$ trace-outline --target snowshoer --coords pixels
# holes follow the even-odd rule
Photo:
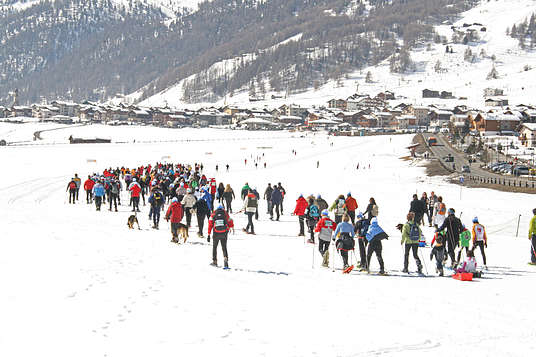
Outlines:
[[[84,183],[84,189],[86,192],[86,198],[87,204],[88,204],[92,203],[93,199],[92,190],[95,184],[95,183],[88,174],[88,177],[86,181]]]
[[[321,212],[328,209],[329,207],[328,203],[322,198],[320,194],[318,194],[316,198],[316,202],[315,203],[318,207]]]
[[[363,214],[364,213],[359,212],[356,217],[356,222],[354,228],[355,233],[358,238],[358,242],[360,257],[360,267],[361,271],[366,270],[367,266],[366,249],[368,242],[365,237],[370,224],[370,220],[366,219]]]
[[[337,224],[341,222],[343,214],[345,213],[345,200],[343,195],[339,195],[337,199],[333,202],[329,209],[329,211],[334,211],[335,219],[335,221]]]
[[[274,190],[274,189],[271,185],[271,183],[268,183],[268,185],[266,189],[265,190],[263,197],[267,202],[267,214],[270,214],[271,219],[273,215],[273,208],[271,199],[272,193]]]
[[[384,262],[382,256],[382,246],[381,239],[387,239],[388,235],[384,231],[378,224],[377,217],[373,217],[370,222],[370,225],[367,232],[366,237],[368,242],[367,259],[367,271],[370,272],[370,265],[372,254],[375,253],[377,257],[380,267],[380,271],[378,272],[382,275],[385,274],[384,266]]]
[[[407,222],[403,226],[402,231],[402,235],[401,244],[404,244],[404,265],[403,272],[408,273],[409,259],[409,253],[411,249],[414,258],[416,262],[418,273],[422,275],[422,264],[419,258],[418,254],[419,242],[422,235],[421,229],[415,220],[415,213],[410,211],[407,215]]]
[[[66,192],[69,192],[69,204],[75,204],[76,196],[76,192],[77,186],[75,181],[74,180],[72,177],[67,186]]]
[[[478,217],[474,217],[472,221],[473,223],[472,233],[473,243],[473,249],[472,247],[473,253],[478,246],[482,255],[484,268],[485,266],[485,269],[487,265],[486,261],[485,248],[487,248],[487,236],[485,231],[485,227],[479,223]]]
[[[211,266],[217,266],[217,249],[220,242],[222,248],[224,260],[224,268],[229,268],[228,263],[227,241],[228,235],[229,230],[234,227],[233,221],[225,210],[222,204],[219,204],[215,211],[212,214],[209,219],[208,228],[208,236],[207,240],[210,241],[212,231],[213,232],[212,239],[213,239],[212,260]]]
[[[329,218],[329,212],[326,210],[322,210],[322,218],[318,222],[316,226],[314,231],[318,233],[319,243],[318,249],[323,258],[322,267],[329,267],[329,247],[332,236],[336,226],[334,222]]]
[[[364,214],[368,214],[367,220],[368,218],[369,222],[371,218],[372,220],[372,217],[377,217],[379,212],[378,206],[375,200],[372,196],[369,200],[369,204],[368,204],[365,212],[364,213]]]
[[[188,229],[191,225],[192,211],[195,204],[197,200],[193,194],[192,192],[193,192],[191,187],[190,186],[187,190],[186,194],[182,199],[181,203],[185,212],[186,218]]]
[[[459,241],[460,249],[457,256],[457,265],[460,263],[461,259],[461,255],[464,249],[465,249],[466,255],[469,250],[469,247],[471,239],[471,233],[462,223],[462,233],[461,231]]]
[[[349,216],[353,226],[355,223],[355,211],[358,207],[358,205],[354,197],[352,197],[350,192],[349,192],[345,201],[345,205],[344,206],[346,210],[346,212]]]
[[[342,218],[342,222],[337,225],[334,235],[333,239],[337,239],[335,244],[337,249],[342,257],[344,266],[343,269],[345,270],[349,268],[348,259],[348,251],[354,250],[355,243],[354,238],[355,234],[353,225],[349,224],[350,218],[347,214],[344,214]]]
[[[244,231],[249,234],[255,234],[253,221],[253,217],[258,207],[258,201],[257,196],[250,189],[244,200],[244,204],[243,209],[248,218],[248,223]]]
[[[102,200],[105,194],[105,190],[103,185],[101,181],[99,181],[94,185],[93,190],[93,195],[95,199],[96,211],[100,211]]]
[[[81,179],[77,176],[79,175],[75,173],[74,179],[73,179],[76,184],[76,199],[78,202],[79,198],[79,192],[81,185]]]
[[[296,206],[293,215],[298,216],[300,229],[298,236],[304,236],[304,224],[305,212],[307,208],[308,205],[306,200],[305,199],[301,193],[300,195],[296,201]]]
[[[414,212],[415,216],[414,219],[417,224],[421,224],[422,218],[424,214],[425,207],[422,201],[418,199],[417,193],[413,195],[413,200],[411,201],[410,206],[409,212]]]
[[[273,219],[273,212],[275,207],[276,218],[276,221],[279,221],[280,215],[280,207],[282,200],[283,199],[282,194],[278,187],[274,185],[269,202],[270,206],[270,219]]]
[[[436,231],[442,231],[446,228],[446,245],[448,249],[448,254],[451,259],[452,267],[453,269],[455,266],[455,250],[459,242],[459,235],[462,229],[462,224],[460,220],[455,216],[455,211],[453,208],[449,208],[448,212],[448,216],[443,223]]]
[[[171,201],[165,216],[166,221],[171,221],[171,226],[172,242],[178,243],[178,232],[179,224],[183,217],[183,212],[182,205],[178,201],[178,200],[175,196]]]
[[[308,204],[308,206],[305,213],[307,219],[307,223],[310,234],[310,239],[307,241],[310,243],[314,243],[314,230],[320,218],[320,211],[318,207],[314,202],[314,198],[310,198]]]

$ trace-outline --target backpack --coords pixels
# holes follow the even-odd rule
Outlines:
[[[69,184],[69,188],[72,189],[76,189],[77,187],[76,183],[73,181],[72,180]]]
[[[228,224],[225,212],[222,210],[216,210],[213,217],[214,227],[214,232],[219,233],[223,233],[227,232],[227,224]]]
[[[313,204],[309,207],[309,211],[308,213],[310,217],[315,218],[319,217],[319,210],[318,206],[317,206]]]
[[[155,202],[155,205],[159,206],[162,202],[162,194],[158,191],[155,190],[153,193],[153,198]]]
[[[248,197],[247,206],[249,208],[256,208],[257,206],[257,198],[255,197]]]
[[[339,199],[337,203],[336,209],[335,213],[337,214],[335,215],[343,215],[345,213],[344,209],[345,201],[341,199]]]
[[[414,223],[410,223],[409,239],[412,241],[418,241],[420,237],[418,225]]]

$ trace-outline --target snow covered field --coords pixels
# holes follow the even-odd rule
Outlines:
[[[117,138],[136,139],[136,144],[52,145],[0,148],[4,170],[0,180],[1,210],[3,230],[0,240],[0,319],[0,356],[306,356],[417,355],[528,356],[535,354],[533,296],[536,270],[526,264],[529,260],[529,243],[525,236],[534,203],[532,195],[463,188],[446,183],[440,178],[427,178],[418,163],[402,160],[412,136],[340,137],[282,132],[250,132],[203,129],[170,130],[157,128],[92,126],[43,133],[44,142],[62,141],[68,134]],[[65,187],[75,171],[84,179],[87,174],[111,166],[153,163],[160,160],[191,163],[202,161],[209,176],[215,175],[214,166],[230,164],[230,171],[216,173],[216,180],[231,184],[237,194],[246,181],[262,193],[268,183],[282,182],[287,191],[281,223],[268,220],[265,202],[261,202],[255,237],[240,232],[246,220],[242,214],[233,215],[238,230],[229,240],[230,272],[210,267],[211,245],[192,234],[187,244],[178,246],[170,243],[170,234],[164,221],[159,231],[126,229],[129,208],[121,205],[119,213],[97,212],[86,203],[67,205]],[[402,269],[403,255],[396,224],[404,221],[412,194],[424,190],[442,195],[449,207],[454,207],[467,226],[476,214],[489,231],[488,270],[484,278],[470,283],[435,276],[428,249],[422,249],[429,275],[425,278],[397,273]],[[345,275],[320,267],[320,254],[298,236],[297,218],[290,216],[298,194],[321,194],[329,202],[351,190],[362,209],[372,195],[379,204],[379,223],[391,236],[382,246],[389,277],[356,273]],[[40,129],[38,124],[12,126],[0,123],[0,133],[19,138]],[[251,157],[264,154],[268,169],[254,169]],[[147,140],[200,139],[206,141],[139,143],[142,138]],[[147,205],[139,216],[142,228],[149,228]],[[515,238],[518,215],[522,214],[519,237]],[[429,243],[432,236],[431,228],[424,228]],[[372,270],[379,270],[373,256]],[[416,271],[414,261],[410,260],[410,270]],[[238,210],[241,204],[234,200],[234,209]]]

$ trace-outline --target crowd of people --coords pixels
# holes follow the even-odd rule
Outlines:
[[[216,183],[215,178],[208,178],[202,171],[202,164],[187,165],[159,163],[130,169],[124,167],[104,170],[101,174],[90,175],[83,183],[76,173],[68,184],[69,203],[73,204],[78,201],[80,188],[85,190],[87,204],[95,203],[95,210],[100,211],[103,204],[109,203],[109,211],[118,211],[116,206],[121,205],[121,190],[129,192],[129,206],[134,214],[140,213],[140,204],[151,206],[148,215],[154,229],[159,229],[161,211],[169,204],[164,218],[171,223],[172,242],[178,242],[178,227],[184,219],[187,230],[192,226],[192,216],[197,218],[198,237],[204,238],[205,221],[208,221],[207,239],[213,238],[213,250],[212,265],[217,265],[217,247],[221,245],[224,257],[224,267],[228,267],[227,236],[235,224],[229,215],[233,213],[232,203],[237,198],[230,184]],[[376,255],[380,274],[385,274],[385,266],[382,255],[382,240],[389,238],[378,222],[379,208],[374,197],[370,197],[365,210],[360,212],[355,198],[349,192],[346,196],[341,194],[330,204],[320,195],[298,196],[292,215],[298,218],[299,236],[305,237],[307,226],[309,243],[316,244],[322,257],[322,266],[329,267],[329,248],[332,241],[341,258],[344,272],[354,267],[349,260],[352,253],[360,271],[370,271],[372,255]],[[456,272],[476,272],[475,250],[479,249],[485,269],[487,264],[486,251],[488,240],[485,227],[474,216],[471,230],[467,229],[456,215],[454,207],[447,208],[443,198],[432,191],[429,195],[424,191],[420,198],[414,194],[404,223],[397,226],[401,233],[401,243],[404,247],[404,260],[402,272],[409,273],[409,254],[413,255],[417,268],[417,273],[422,274],[424,255],[419,256],[419,248],[427,246],[421,228],[427,225],[436,229],[431,243],[430,260],[435,259],[436,272],[442,277],[445,266]],[[259,217],[259,202],[261,198],[257,189],[246,182],[240,191],[241,209],[236,213],[244,213],[247,217],[247,224],[242,230],[248,234],[255,234],[255,222]],[[267,186],[262,197],[266,202],[266,213],[271,220],[279,221],[283,214],[286,189],[278,182]],[[536,265],[536,208],[529,232],[531,243],[531,262]],[[450,266],[445,264],[450,257]],[[356,244],[359,255],[355,254]]]

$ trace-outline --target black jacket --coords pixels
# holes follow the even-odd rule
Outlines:
[[[462,224],[459,218],[458,218],[453,214],[451,214],[446,217],[444,222],[441,227],[438,228],[438,231],[447,230],[446,237],[447,241],[454,245],[458,245],[460,232],[462,231]]]
[[[416,215],[420,215],[424,214],[424,207],[423,202],[418,199],[414,199],[411,201],[410,208],[410,212],[414,212]]]

